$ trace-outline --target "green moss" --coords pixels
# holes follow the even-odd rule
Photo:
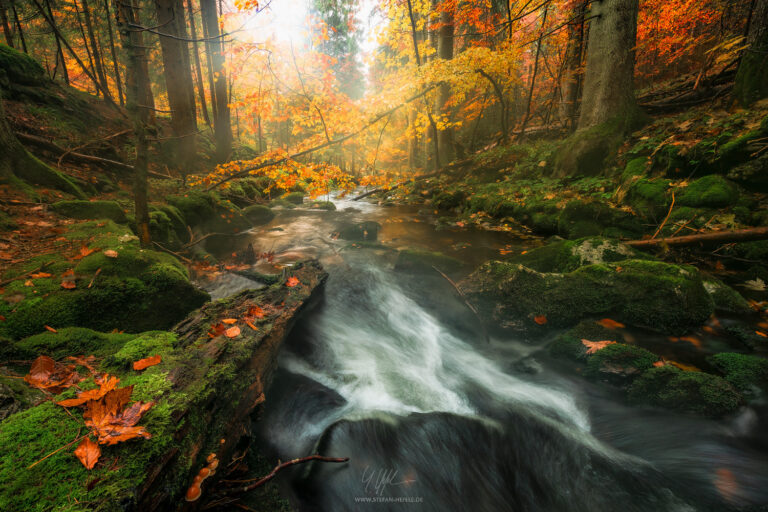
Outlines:
[[[587,360],[587,348],[582,342],[583,338],[592,341],[623,341],[623,337],[619,331],[608,329],[593,320],[584,320],[571,329],[557,336],[549,347],[549,351],[553,356],[573,360]]]
[[[95,355],[101,358],[118,350],[127,342],[137,336],[135,334],[103,333],[80,327],[60,328],[57,333],[45,332],[14,342],[10,342],[10,348],[14,359],[33,359],[40,355],[47,355],[57,360],[61,360],[67,356],[80,355]]]
[[[671,200],[669,190],[670,181],[663,179],[640,179],[631,184],[628,190],[626,202],[635,209],[641,216],[654,218],[667,212]]]
[[[335,211],[337,206],[331,201],[324,201],[316,200],[309,203],[309,207],[313,209],[318,209],[322,210]]]
[[[278,207],[288,209],[292,209],[296,207],[296,204],[285,199],[281,198],[270,201],[269,207],[272,208]]]
[[[708,175],[691,183],[679,193],[676,202],[682,206],[719,208],[733,205],[739,199],[739,193],[736,187],[730,182],[724,178],[718,175]]]
[[[251,228],[251,224],[238,207],[231,202],[222,198],[215,193],[196,190],[191,190],[183,195],[171,195],[166,198],[168,203],[178,209],[186,224],[205,232],[215,232],[228,233],[240,231]]]
[[[560,177],[593,176],[600,175],[614,158],[624,139],[625,133],[624,122],[618,118],[603,124],[584,130],[578,130],[562,143],[555,157],[555,174]]]
[[[409,249],[400,250],[395,264],[394,269],[400,272],[413,272],[417,273],[426,272],[435,272],[433,266],[438,268],[443,272],[450,272],[462,267],[461,261],[438,252],[434,252]]]
[[[636,176],[641,176],[646,173],[649,161],[648,157],[641,157],[632,159],[628,162],[622,174],[622,181],[626,181]]]
[[[524,254],[510,258],[510,262],[519,263],[527,267],[540,272],[570,272],[584,265],[600,263],[608,263],[632,259],[652,259],[652,257],[614,240],[601,237],[589,237],[571,241],[563,240],[550,243],[544,246],[529,250]]]
[[[708,358],[708,361],[723,374],[726,380],[738,389],[749,394],[753,394],[756,388],[764,388],[768,383],[768,360],[757,356],[734,353],[719,353]]]
[[[269,207],[262,205],[253,205],[245,208],[243,211],[244,216],[255,225],[262,225],[271,221],[276,215]]]
[[[709,276],[704,282],[704,286],[711,296],[714,302],[716,311],[741,314],[748,314],[752,311],[751,307],[744,297],[743,297],[736,291],[722,282]]]
[[[657,368],[653,368],[647,371],[635,381],[629,389],[628,398],[635,403],[646,403],[679,411],[715,417],[722,416],[734,412],[744,400],[735,388],[722,378],[702,372],[684,372],[673,366],[664,366]]]
[[[591,377],[612,380],[631,378],[638,376],[643,372],[653,367],[653,363],[658,360],[658,356],[642,348],[621,343],[615,343],[607,346],[597,351],[588,358],[586,375]],[[593,341],[603,341],[601,340],[589,340]]]
[[[156,355],[167,356],[174,347],[177,339],[175,334],[169,332],[159,331],[145,332],[136,337],[135,335],[106,360],[105,364],[124,370],[129,370],[132,366],[133,362],[147,357]]]
[[[768,35],[763,29],[759,37],[743,55],[737,72],[733,93],[734,97],[740,102],[742,106],[747,107],[756,101],[767,96],[768,96],[768,65],[765,58],[765,52],[768,51]]]
[[[70,201],[62,201],[52,204],[50,207],[53,211],[63,216],[76,219],[109,219],[119,223],[125,223],[127,220],[125,213],[117,202],[111,201],[94,201],[72,200]]]
[[[714,305],[702,282],[701,276],[695,268],[652,261],[634,259],[615,263],[586,265],[566,274],[540,273],[521,265],[501,262],[488,262],[461,283],[465,293],[487,314],[503,326],[525,330],[532,328],[534,316],[546,315],[549,325],[557,327],[573,325],[584,318],[597,315],[610,317],[625,323],[646,327],[668,333],[683,333],[702,324],[714,312]]]
[[[32,85],[38,85],[46,80],[44,75],[44,71],[41,65],[31,57],[4,44],[0,43],[0,71],[11,81],[19,84]]]
[[[0,231],[9,231],[17,228],[18,226],[14,220],[5,212],[0,210]]]
[[[304,192],[290,192],[281,198],[287,201],[299,205],[303,203],[304,197]]]

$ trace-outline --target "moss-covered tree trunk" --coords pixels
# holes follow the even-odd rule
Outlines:
[[[634,50],[637,30],[638,0],[605,0],[591,3],[590,23],[584,85],[578,129],[590,128],[604,123],[617,117],[634,117],[637,108],[634,93],[633,81],[634,73]]]
[[[743,56],[737,73],[734,91],[734,96],[744,107],[768,95],[768,0],[757,0],[750,18],[747,39],[749,45]]]

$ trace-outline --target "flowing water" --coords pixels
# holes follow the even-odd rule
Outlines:
[[[296,509],[304,511],[412,510],[447,511],[670,511],[741,510],[768,502],[768,447],[765,406],[746,408],[729,420],[715,421],[625,405],[620,391],[580,379],[567,364],[548,358],[541,342],[493,337],[488,341],[447,280],[432,270],[407,273],[393,270],[397,249],[408,247],[440,251],[467,263],[450,276],[458,280],[480,262],[499,254],[499,250],[521,250],[527,242],[509,233],[466,230],[435,230],[428,215],[407,207],[386,207],[336,198],[337,211],[284,210],[268,225],[253,230],[246,238],[212,240],[207,249],[227,254],[252,242],[258,251],[275,251],[279,262],[306,256],[318,257],[331,275],[321,296],[303,315],[284,346],[264,417],[257,424],[261,450],[282,460],[318,453],[351,460],[343,465],[315,463],[284,473],[278,481]],[[353,243],[334,238],[345,224],[374,220],[383,226],[377,237],[382,245]],[[224,275],[211,288],[215,296],[226,295],[255,283],[239,276]],[[653,342],[651,334],[634,333],[639,340]]]

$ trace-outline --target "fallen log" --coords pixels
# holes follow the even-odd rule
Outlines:
[[[88,164],[96,165],[103,168],[110,168],[133,172],[134,166],[118,161],[75,152],[71,152],[62,148],[53,142],[45,138],[20,132],[15,132],[16,137],[23,143],[30,144],[49,152],[57,156],[68,158],[75,161]],[[163,179],[170,179],[170,176],[151,171],[147,171],[151,176]]]
[[[471,157],[457,162],[453,163],[446,166],[437,171],[431,173],[418,175],[412,178],[407,179],[400,182],[391,187],[380,187],[366,192],[351,199],[355,201],[365,198],[377,193],[392,190],[413,181],[418,181],[454,171],[465,167],[474,161]]]
[[[247,290],[225,299],[208,303],[192,313],[169,332],[117,335],[95,369],[119,378],[121,389],[130,388],[131,400],[153,403],[136,428],[147,429],[143,439],[101,445],[99,462],[88,471],[72,453],[72,444],[90,434],[79,420],[79,410],[68,410],[49,399],[0,422],[0,447],[6,454],[0,474],[0,502],[3,510],[30,510],[33,503],[46,510],[61,510],[76,502],[79,510],[166,511],[200,511],[213,496],[213,490],[246,446],[251,446],[251,425],[271,397],[268,390],[277,366],[277,354],[298,316],[328,277],[316,259],[296,263],[289,272],[291,287],[285,279],[258,290]],[[138,370],[134,364],[141,357],[160,355],[157,364]],[[195,480],[207,468],[205,481]],[[189,488],[195,487],[191,502]]]
[[[638,248],[650,247],[662,245],[671,246],[680,246],[701,244],[731,243],[768,239],[768,226],[730,231],[721,231],[690,235],[676,237],[627,241],[622,243],[630,246]]]

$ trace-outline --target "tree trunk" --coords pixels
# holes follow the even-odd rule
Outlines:
[[[14,0],[9,0],[14,19],[14,20],[21,44],[23,52],[28,53],[27,49],[26,42],[18,13],[16,7]]]
[[[164,74],[171,113],[171,124],[175,138],[176,160],[184,174],[188,174],[196,159],[196,134],[197,130],[194,89],[189,61],[189,53],[187,42],[181,39],[187,39],[185,11],[181,0],[155,0],[155,4],[158,24],[161,28],[160,32],[168,35],[159,37],[162,51]]]
[[[109,0],[104,0],[104,5],[108,29],[108,37],[113,66],[114,78],[116,83],[120,105],[124,107],[125,103],[122,87],[122,81],[119,69],[117,54],[114,42],[114,36],[110,10],[109,5]]]
[[[228,160],[232,149],[232,142],[231,123],[227,92],[227,79],[224,68],[225,59],[222,46],[215,0],[201,0],[201,11],[203,24],[206,29],[206,43],[207,51],[211,59],[212,72],[215,77],[214,89],[215,93],[215,113],[214,124],[217,158],[220,163]]]
[[[187,0],[187,7],[189,18],[189,22],[191,33],[191,38],[193,39],[192,48],[194,57],[197,86],[201,109],[204,121],[210,127],[211,123],[206,100],[201,63],[199,53],[197,38],[197,32],[192,0]]]
[[[581,71],[584,36],[584,16],[587,5],[587,1],[581,1],[576,6],[573,13],[575,18],[568,26],[568,45],[566,49],[565,66],[561,83],[561,95],[559,109],[559,116],[564,125],[571,131],[576,129],[579,94],[581,83]]]
[[[62,70],[64,81],[66,85],[70,84],[68,71],[61,44],[61,41],[58,34],[58,31],[54,30],[54,36],[56,43],[57,50],[56,55],[56,67],[54,73],[54,77],[59,69]],[[55,22],[55,20],[50,0],[46,0],[45,4],[47,8],[50,19]]]
[[[620,118],[625,123],[625,130],[632,123],[637,111],[633,85],[634,69],[634,50],[636,38],[638,7],[638,0],[602,0],[591,3],[589,35],[583,93],[578,128],[583,129],[599,125],[615,118]]]
[[[454,23],[453,14],[446,9],[441,11],[440,16],[440,25],[437,43],[437,50],[438,58],[445,60],[452,60],[454,51]],[[437,131],[437,142],[439,154],[439,163],[446,164],[454,159],[453,138],[452,129],[447,128]],[[450,115],[448,110],[445,106],[451,94],[450,88],[448,84],[444,83],[439,86],[434,108],[436,116],[440,117],[443,123],[448,122]]]
[[[520,130],[520,136],[522,139],[525,135],[525,131],[530,115],[534,89],[538,71],[539,59],[541,51],[543,37],[544,37],[546,22],[549,6],[548,4],[544,6],[541,29],[536,48],[533,70],[526,105],[526,109]]]
[[[768,0],[756,0],[750,19],[747,41],[749,45],[741,59],[736,78],[734,89],[734,97],[744,106],[748,106],[758,100],[768,96]]]
[[[137,231],[141,245],[146,248],[151,244],[147,192],[148,151],[147,128],[150,118],[147,104],[151,95],[149,79],[147,72],[145,46],[142,31],[132,30],[128,24],[139,25],[136,11],[138,6],[125,0],[115,0],[115,9],[118,14],[118,26],[126,56],[126,106],[132,120],[136,139],[136,160],[134,166],[134,196]]]
[[[73,4],[75,11],[77,21],[85,50],[89,61],[91,75],[95,69],[94,57],[91,50],[81,18],[77,0],[74,0]],[[108,96],[106,89],[102,89],[103,85],[100,80],[96,85],[96,93],[97,97],[101,92],[104,96],[106,100]],[[95,80],[99,80],[99,76],[94,74]]]
[[[93,63],[96,73],[105,95],[111,96],[106,75],[103,68],[101,56],[94,31],[90,8],[86,0],[81,0],[86,27],[93,55]]]
[[[12,34],[7,13],[7,8],[5,0],[0,0],[0,21],[2,24],[3,31],[6,43],[9,47],[14,48],[13,39],[13,34]]]

